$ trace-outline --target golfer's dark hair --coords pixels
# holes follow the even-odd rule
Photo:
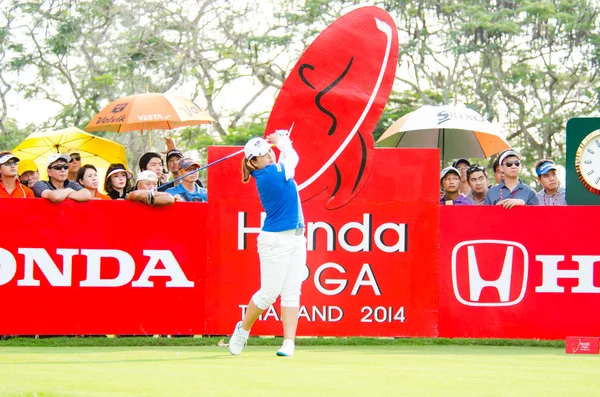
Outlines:
[[[139,164],[138,164],[141,171],[143,171],[147,170],[147,166],[151,159],[153,158],[157,158],[161,160],[161,164],[163,162],[162,158],[159,153],[153,152],[147,152],[141,156],[139,160]]]
[[[79,169],[77,173],[76,180],[82,187],[83,185],[83,183],[81,183],[81,180],[83,180],[86,170],[91,169],[97,172],[97,171],[96,167],[91,164],[87,164],[85,165],[84,165]]]
[[[250,179],[252,172],[256,170],[256,168],[254,164],[252,164],[252,160],[255,158],[248,160],[245,156],[242,160],[242,182],[244,183],[248,183],[249,179]]]
[[[115,169],[124,170],[121,172],[125,172],[125,166],[120,163],[113,163],[108,168],[106,173],[107,177],[105,179],[104,185],[104,189],[107,194],[111,193],[115,190],[112,183],[112,179],[107,176]],[[129,193],[133,189],[132,182],[132,178],[127,178],[127,180],[124,189],[124,193]]]

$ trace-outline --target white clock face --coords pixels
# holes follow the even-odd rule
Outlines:
[[[587,137],[579,148],[577,157],[579,161],[578,163],[579,168],[578,172],[588,185],[596,189],[600,189],[600,132],[596,132],[591,134]]]

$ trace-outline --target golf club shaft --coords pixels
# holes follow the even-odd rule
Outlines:
[[[240,150],[235,152],[222,158],[205,165],[195,170],[189,172],[167,183],[157,187],[157,190],[163,188],[163,187],[180,180],[186,177],[205,169],[211,166],[221,162],[237,155],[243,152],[245,150],[243,149]]]

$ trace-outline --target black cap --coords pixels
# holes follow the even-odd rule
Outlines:
[[[183,158],[184,156],[182,152],[180,150],[176,149],[171,149],[173,150],[168,151],[166,157],[166,161],[168,162],[171,157],[174,156],[179,156],[177,157]]]
[[[471,164],[468,160],[464,158],[461,158],[452,163],[452,167],[457,168],[457,167],[460,163],[464,163],[468,165],[470,168]]]

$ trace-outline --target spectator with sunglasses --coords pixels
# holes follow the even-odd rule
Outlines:
[[[66,154],[51,154],[46,162],[49,180],[39,181],[34,185],[33,189],[35,196],[47,199],[53,203],[61,202],[68,198],[79,202],[89,201],[92,197],[90,192],[77,183],[67,179],[67,172],[69,169],[70,156]]]
[[[20,160],[10,152],[2,152],[0,155],[0,174],[1,178],[0,183],[0,198],[31,198],[35,197],[33,191],[21,183],[18,177],[18,165]]]
[[[507,150],[501,154],[499,161],[499,165],[503,173],[504,177],[500,184],[493,187],[488,191],[484,204],[487,205],[500,205],[508,209],[522,205],[538,205],[539,203],[535,191],[525,184],[519,179],[519,175],[521,168],[521,155],[517,152],[513,150]]]
[[[69,168],[67,178],[69,181],[78,182],[77,178],[79,169],[81,168],[81,158],[80,153],[76,151],[73,151],[69,153],[70,158],[69,163],[68,162]]]
[[[486,170],[483,166],[474,164],[467,171],[467,178],[471,191],[467,196],[472,201],[474,205],[483,205],[488,191],[489,178]]]
[[[535,167],[538,182],[541,184],[542,188],[537,194],[539,205],[546,206],[567,205],[565,194],[565,189],[559,185],[559,182],[557,174],[557,167],[553,161],[546,159],[541,159],[536,162]]]

